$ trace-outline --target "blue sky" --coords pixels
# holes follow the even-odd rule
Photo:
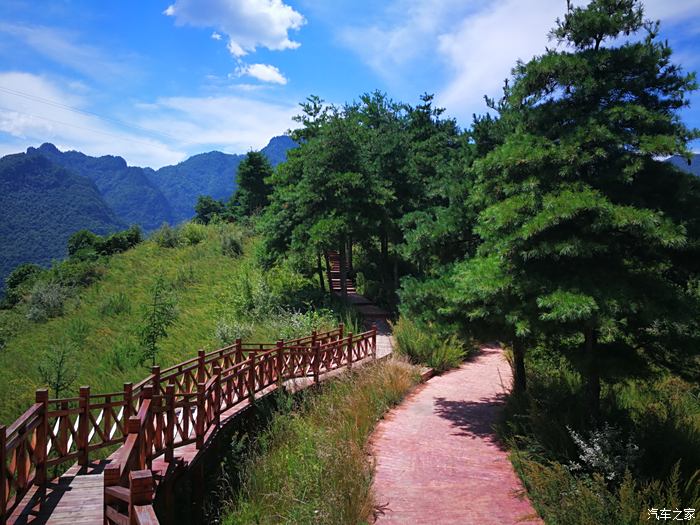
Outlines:
[[[547,32],[565,9],[566,0],[390,0],[382,2],[359,0],[97,0],[3,0],[0,6],[0,156],[50,140],[62,149],[76,149],[94,155],[119,154],[131,164],[156,167],[180,161],[193,154],[214,149],[237,154],[264,146],[270,138],[290,128],[299,102],[312,93],[334,103],[343,103],[374,89],[386,91],[392,98],[415,104],[421,92],[435,93],[438,103],[463,126],[469,125],[472,113],[484,113],[483,94],[498,96],[502,82],[518,58],[526,60],[545,49]],[[675,48],[675,60],[691,71],[700,70],[700,2],[696,0],[646,0],[647,16],[662,20],[662,35]],[[690,124],[700,128],[700,94],[696,93],[682,116]]]

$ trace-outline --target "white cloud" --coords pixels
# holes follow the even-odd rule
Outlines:
[[[23,149],[31,145],[36,146],[44,142],[52,142],[64,149],[75,149],[93,155],[115,154],[124,156],[131,164],[162,165],[184,159],[184,151],[148,134],[116,125],[90,114],[72,110],[66,106],[87,112],[86,100],[66,86],[61,86],[44,77],[24,72],[0,72],[0,85],[9,91],[0,91],[0,132],[7,135],[0,140],[3,144],[0,149],[7,152],[7,144],[23,144]],[[19,97],[12,92],[25,94]]]
[[[273,50],[296,49],[300,44],[289,38],[289,31],[299,29],[305,22],[304,17],[281,0],[176,0],[163,14],[174,17],[176,25],[189,25],[197,27],[213,27],[229,37],[228,49],[234,56],[239,57],[253,51],[258,47],[264,47]]]
[[[169,134],[179,137],[188,137],[190,147],[194,153],[206,148],[215,148],[234,153],[240,153],[265,146],[271,137],[281,134],[293,125],[292,117],[299,112],[296,104],[274,103],[241,95],[219,95],[208,97],[170,97],[159,99],[151,106],[151,110],[143,113],[138,123],[149,128],[168,130]]]
[[[253,98],[247,94],[206,97],[177,97],[135,102],[131,107],[117,117],[123,124],[91,114],[86,97],[76,94],[67,86],[38,75],[22,72],[0,72],[0,86],[29,96],[21,97],[0,89],[0,154],[22,151],[29,146],[37,146],[44,142],[51,142],[63,149],[74,149],[95,156],[110,154],[123,156],[130,165],[158,167],[178,162],[193,154],[215,149],[233,153],[241,153],[263,147],[271,137],[281,134],[293,124],[291,117],[298,112],[295,104],[273,103]]]
[[[288,82],[287,78],[283,75],[277,67],[270,65],[257,63],[243,66],[237,69],[238,76],[246,75],[257,79],[263,82],[273,83],[277,84],[284,85]]]
[[[449,77],[448,83],[438,92],[437,101],[449,110],[450,114],[467,120],[473,112],[480,112],[486,109],[483,99],[484,95],[499,97],[504,79],[508,77],[517,59],[529,60],[532,56],[543,53],[548,42],[547,34],[554,25],[555,19],[562,14],[562,4],[548,0],[525,2],[518,0],[505,0],[466,18],[455,29],[439,36],[437,52],[446,65]]]
[[[126,78],[131,69],[124,62],[88,44],[78,42],[76,36],[67,32],[44,26],[39,26],[4,23],[0,22],[0,32],[18,40],[41,55],[95,80],[111,80],[115,78]]]
[[[222,39],[222,35],[219,33],[215,31],[211,34],[211,38],[218,41]]]
[[[378,20],[363,26],[344,27],[338,31],[340,42],[353,51],[394,89],[415,85],[416,70],[425,75],[435,74],[429,85],[437,86],[437,103],[447,108],[449,115],[457,117],[464,125],[470,121],[472,114],[486,111],[483,95],[500,96],[504,79],[508,77],[517,59],[529,60],[532,56],[543,53],[547,45],[554,46],[546,37],[558,17],[563,16],[566,7],[564,0],[473,0],[469,2],[453,0],[393,0]],[[662,29],[672,26],[675,35],[686,35],[700,27],[700,5],[697,0],[646,0],[646,17],[662,20]],[[575,5],[585,4],[587,0],[573,0]]]

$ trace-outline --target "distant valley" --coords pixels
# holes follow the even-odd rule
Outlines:
[[[129,166],[123,158],[115,156],[92,157],[76,151],[60,151],[52,144],[46,143],[37,148],[29,147],[27,152],[4,156],[0,161],[0,291],[8,273],[19,264],[29,262],[45,265],[66,255],[66,240],[75,231],[85,228],[100,234],[113,232],[137,223],[146,233],[152,231],[165,222],[173,225],[194,217],[194,205],[201,194],[221,200],[228,199],[235,190],[235,178],[238,165],[245,156],[214,151],[196,155],[176,165],[154,169]],[[288,150],[297,145],[287,136],[273,137],[262,151],[274,167],[284,161]]]

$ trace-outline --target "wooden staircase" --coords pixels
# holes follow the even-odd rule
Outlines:
[[[331,291],[335,293],[342,293],[340,265],[340,254],[336,251],[331,251],[327,253],[330,267],[329,281]],[[346,285],[348,294],[352,294],[356,293],[356,289],[354,281],[348,277],[346,279]]]

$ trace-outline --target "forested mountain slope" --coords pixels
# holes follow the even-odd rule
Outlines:
[[[43,156],[22,154],[15,154],[0,158],[0,261],[0,275],[3,279],[15,267],[19,264],[29,262],[45,265],[66,255],[66,242],[70,235],[79,229],[86,228],[100,234],[116,231],[124,226],[103,199],[94,183],[59,166]]]
[[[165,222],[172,222],[173,218],[169,202],[156,184],[151,181],[146,173],[152,170],[127,165],[126,161],[121,157],[108,155],[100,157],[92,157],[77,151],[60,152],[53,144],[46,143],[38,148],[29,148],[26,154],[43,156],[79,175],[86,177],[94,182],[105,201],[124,224],[137,224],[147,231],[153,230]]]

